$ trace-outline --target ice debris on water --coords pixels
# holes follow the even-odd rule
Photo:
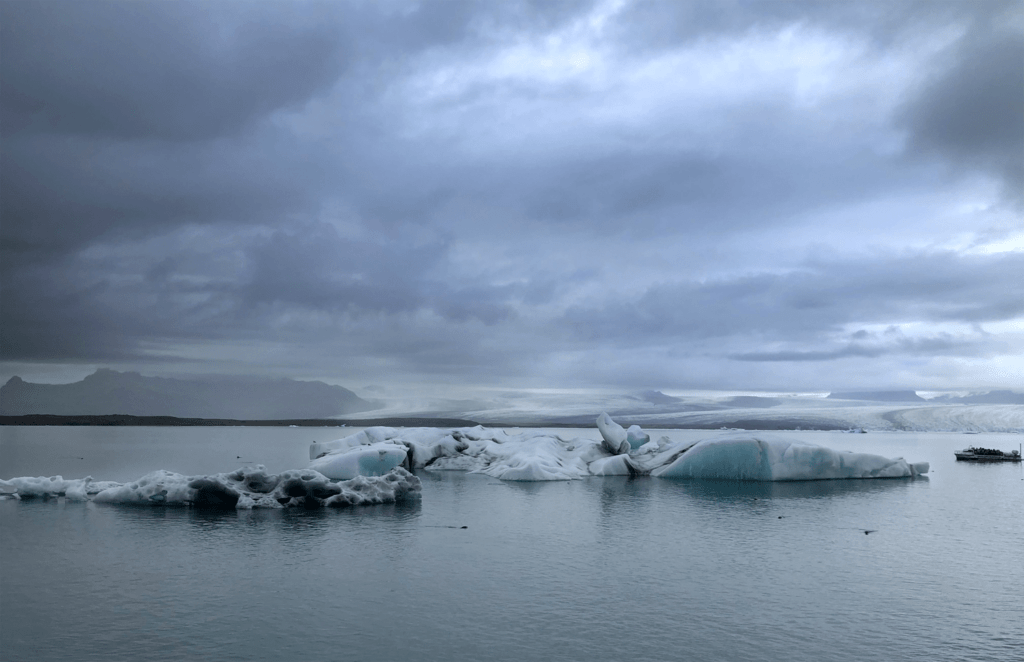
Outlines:
[[[564,437],[545,430],[528,430],[513,434],[480,426],[462,429],[373,427],[340,440],[310,445],[311,468],[333,479],[348,479],[356,475],[379,475],[393,468],[468,471],[510,481],[572,480],[589,476],[650,475],[668,478],[695,478],[768,481],[909,477],[928,472],[928,463],[909,464],[901,458],[891,459],[871,454],[844,452],[763,433],[726,431],[699,441],[674,441],[664,436],[655,442],[636,424],[625,430],[604,412],[596,419],[601,441]]]
[[[596,421],[602,440],[567,438],[545,430],[528,430],[513,434],[480,426],[456,429],[372,427],[333,442],[311,444],[309,467],[270,475],[262,465],[206,476],[187,476],[167,471],[155,471],[129,483],[48,477],[25,477],[0,480],[0,498],[64,497],[68,500],[147,505],[184,505],[227,508],[335,507],[396,502],[420,495],[421,481],[411,472],[419,470],[476,472],[506,481],[543,481],[580,479],[589,476],[654,476],[664,478],[771,481],[912,477],[929,472],[928,462],[913,463],[872,454],[842,452],[777,436],[771,433],[725,431],[699,441],[674,441],[665,435],[655,441],[636,424],[625,430],[603,412]]]
[[[129,483],[94,481],[90,478],[66,480],[61,477],[26,477],[0,480],[0,493],[10,498],[50,498],[62,496],[69,500],[120,504],[232,508],[239,509],[301,507],[309,508],[349,506],[392,503],[419,496],[422,487],[418,478],[400,467],[396,467],[380,476],[357,476],[345,481],[333,480],[312,469],[286,471],[278,474],[269,474],[262,465],[239,468],[234,472],[200,476],[188,476],[164,470],[155,471]]]

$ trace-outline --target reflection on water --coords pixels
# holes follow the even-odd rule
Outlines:
[[[60,497],[60,508],[72,510],[78,509],[96,512],[132,530],[151,534],[165,531],[180,524],[186,527],[185,531],[196,532],[206,537],[224,534],[233,535],[240,531],[259,532],[274,530],[298,537],[321,535],[342,524],[355,529],[362,527],[380,527],[384,522],[407,528],[415,522],[422,510],[422,502],[416,499],[394,504],[385,504],[343,509],[325,508],[309,510],[293,508],[285,509],[260,509],[246,510],[80,503],[67,503]],[[20,505],[24,508],[33,502],[26,501]]]
[[[738,481],[680,480],[663,481],[668,485],[663,489],[675,490],[695,498],[719,501],[737,499],[813,499],[871,495],[884,492],[926,488],[930,482],[926,476],[912,478],[886,479],[864,479],[772,482]]]

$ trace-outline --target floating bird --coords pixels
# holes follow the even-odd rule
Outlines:
[[[461,529],[468,529],[468,526],[460,526],[462,527],[451,525],[425,525],[425,528],[438,528]]]

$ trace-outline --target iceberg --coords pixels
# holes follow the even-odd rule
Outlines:
[[[633,425],[627,430],[626,437],[632,451],[633,450],[638,449],[650,441],[650,436],[646,433],[637,425]]]
[[[310,449],[311,463],[308,467],[333,478],[350,478],[353,474],[370,475],[386,466],[403,466],[409,470],[462,471],[481,473],[504,480],[519,481],[570,480],[592,475],[587,466],[595,460],[609,455],[600,442],[578,439],[566,439],[544,432],[527,432],[515,435],[478,426],[474,428],[450,430],[435,428],[412,428],[400,430],[386,427],[373,427],[348,437],[330,442],[312,444]]]
[[[619,476],[626,475],[635,476],[641,473],[631,461],[628,455],[622,454],[610,457],[602,458],[591,462],[588,466],[591,475],[600,476]]]
[[[477,471],[495,478],[512,481],[540,481],[577,479],[589,475],[588,465],[581,453],[569,451],[564,443],[556,437],[537,435],[524,438],[513,443],[492,443],[485,449],[488,455],[487,464]]]
[[[631,450],[632,446],[629,441],[627,432],[619,425],[613,421],[607,413],[602,413],[597,420],[597,426],[603,439],[604,445],[606,450],[613,455],[627,453]],[[632,426],[637,428],[639,431],[639,426]]]
[[[901,458],[889,459],[879,455],[836,451],[826,447],[782,439],[760,438],[756,435],[742,434],[703,440],[695,444],[670,463],[653,469],[651,475],[667,478],[691,478],[770,481],[822,480],[860,478],[890,478],[909,477],[928,472],[928,463],[909,464]]]
[[[187,506],[243,509],[301,507],[308,508],[331,507],[392,503],[419,496],[421,489],[420,479],[398,466],[379,476],[356,476],[349,480],[338,482],[312,469],[287,471],[270,475],[262,465],[237,469],[233,472],[201,476],[188,476],[164,470],[154,471],[130,483],[94,482],[91,478],[66,480],[60,476],[31,478],[25,477],[0,480],[0,494],[7,498],[52,498],[62,496],[69,500],[147,506]]]
[[[310,460],[314,460],[327,454],[337,451],[343,451],[362,446],[370,445],[395,438],[398,432],[395,428],[378,426],[367,428],[360,432],[334,441],[323,443],[313,442],[310,447]]]
[[[567,438],[542,430],[527,430],[516,434],[480,427],[456,429],[374,427],[336,441],[311,444],[309,468],[335,480],[351,479],[357,476],[377,476],[401,466],[408,470],[461,471],[480,473],[502,480],[515,481],[577,480],[590,476],[651,475],[656,477],[768,481],[778,481],[912,477],[929,472],[928,463],[911,464],[900,458],[892,459],[877,455],[836,451],[825,447],[753,432],[716,434],[696,442],[676,442],[665,436],[654,442],[638,425],[625,430],[603,412],[596,421],[602,440]]]
[[[307,467],[333,480],[348,480],[360,476],[382,476],[407,462],[408,450],[405,446],[386,442],[380,442],[367,446],[348,449],[340,453],[329,453],[313,460]]]

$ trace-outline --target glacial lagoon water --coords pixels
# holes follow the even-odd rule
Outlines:
[[[420,471],[424,491],[419,502],[326,511],[207,511],[183,508],[114,506],[53,500],[0,501],[0,659],[7,660],[449,660],[1020,660],[1024,646],[1024,472],[1020,464],[980,466],[954,462],[952,450],[969,444],[1014,449],[1022,436],[1005,434],[793,432],[802,441],[932,463],[928,478],[766,484],[614,477],[547,483],[506,483],[481,475]],[[53,475],[127,481],[159,468],[190,474],[228,472],[244,463],[263,463],[272,471],[305,467],[309,442],[333,439],[350,430],[306,428],[120,428],[4,427],[0,429],[0,476]],[[668,431],[669,436],[701,438],[703,431]],[[560,432],[598,439],[595,429]]]

